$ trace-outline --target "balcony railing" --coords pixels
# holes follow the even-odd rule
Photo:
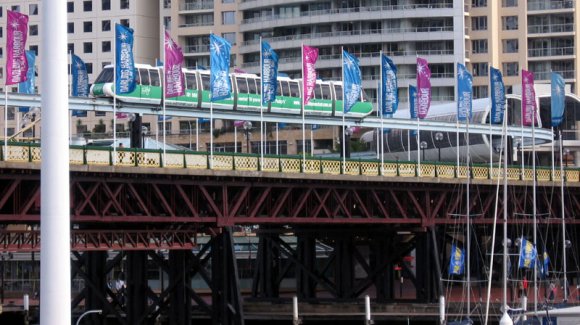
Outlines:
[[[320,33],[299,34],[276,37],[267,39],[270,43],[291,41],[296,40],[313,39],[329,37],[359,36],[368,35],[395,34],[393,33],[422,33],[453,32],[453,26],[445,26],[443,27],[421,27],[401,28],[379,29],[370,29],[347,31],[343,31]],[[251,40],[243,42],[243,46],[249,46],[258,44],[260,40]]]
[[[573,32],[574,30],[574,24],[551,24],[547,25],[532,25],[528,26],[528,33],[532,34],[547,33],[554,33]]]
[[[210,22],[197,22],[187,23],[179,25],[180,28],[196,27],[205,26],[213,26],[214,24],[214,22],[212,21]]]
[[[211,50],[210,49],[209,45],[187,45],[185,46],[184,47],[184,53],[188,54],[203,53],[207,53]]]
[[[214,3],[212,2],[196,2],[194,3],[183,3],[180,8],[182,11],[199,10],[213,10],[214,8]]]
[[[531,57],[538,57],[561,56],[567,56],[574,55],[574,48],[572,47],[561,47],[559,48],[542,48],[536,49],[532,48],[528,49],[528,56]]]
[[[540,0],[536,1],[528,1],[527,5],[528,11],[543,10],[569,9],[574,8],[574,0]]]
[[[533,71],[535,80],[550,80],[551,78],[551,72],[549,71]],[[565,79],[574,79],[575,77],[575,71],[573,70],[568,70],[564,71],[553,71],[559,73]]]
[[[299,15],[294,16],[288,15],[266,15],[242,20],[242,24],[247,24],[277,20],[284,19],[293,19],[303,17],[308,17],[323,16],[341,14],[346,14],[364,12],[396,11],[406,10],[427,9],[444,9],[453,8],[453,3],[423,4],[412,4],[402,5],[380,6],[359,7],[351,8],[340,8],[321,10],[302,11]]]

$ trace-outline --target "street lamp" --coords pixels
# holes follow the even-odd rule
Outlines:
[[[438,153],[438,161],[441,161],[441,144],[440,144],[444,137],[443,133],[441,132],[436,132],[435,135],[435,139],[437,143]]]
[[[98,309],[100,310],[89,310],[84,313],[80,316],[75,324],[78,325],[80,324],[81,319],[85,317],[87,315],[95,313],[102,314],[102,310]]]
[[[147,127],[145,126],[141,126],[141,131],[142,141],[141,146],[144,150],[146,148],[145,141],[145,137],[148,133],[149,131]]]
[[[344,150],[343,155],[343,157],[348,158],[350,158],[350,137],[351,137],[353,133],[353,129],[350,127],[345,127],[344,131],[345,139],[343,146]]]
[[[425,149],[426,149],[428,145],[426,141],[421,141],[420,144],[420,148],[422,149],[423,155],[423,161],[425,161]]]
[[[564,151],[565,161],[565,167],[568,167],[568,162],[570,153],[570,149],[566,148]]]
[[[250,153],[250,141],[249,137],[250,135],[250,131],[252,127],[252,122],[250,121],[244,121],[243,126],[243,128],[245,132],[246,137],[247,153]]]

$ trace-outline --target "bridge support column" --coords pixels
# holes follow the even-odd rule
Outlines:
[[[432,245],[428,233],[418,233],[416,241],[416,270],[415,283],[417,300],[421,302],[429,302],[435,299],[434,294],[437,290],[434,290],[435,272],[433,272],[432,253]]]
[[[278,278],[280,270],[280,249],[274,244],[274,240],[279,238],[279,234],[259,233],[259,239],[258,250],[256,260],[256,264],[253,283],[252,294],[253,297],[268,298],[278,298],[279,294],[279,283]]]
[[[144,146],[143,139],[144,133],[142,129],[142,118],[139,114],[135,114],[135,118],[134,119],[131,123],[130,138],[130,147],[133,148],[143,148]]]
[[[352,237],[351,237],[345,233],[343,238],[335,238],[335,255],[336,261],[334,270],[335,274],[337,293],[337,298],[351,298],[350,295],[352,292],[354,281],[354,261],[353,256],[354,246]]]
[[[91,282],[91,285],[86,285],[85,310],[101,310],[105,311],[105,305],[102,297],[107,297],[107,285],[106,268],[107,252],[99,251],[92,252],[87,252],[84,254],[86,263],[87,280]],[[83,320],[84,324],[89,324],[98,325],[104,323],[104,318],[100,315],[92,314],[94,315],[89,315]]]
[[[191,274],[190,263],[191,255],[190,251],[174,250],[169,251],[170,282],[176,287],[171,292],[169,316],[170,324],[190,324],[191,322],[192,299],[191,294]]]
[[[376,299],[379,301],[386,301],[394,299],[393,290],[393,283],[394,279],[393,270],[393,263],[391,262],[386,265],[385,270],[378,270],[377,276],[374,279],[374,284],[376,291]],[[370,247],[370,253],[369,260],[371,269],[375,270],[379,267],[386,261],[392,261],[393,257],[390,255],[389,244],[389,240],[381,236],[382,237],[374,237]]]
[[[316,274],[316,242],[315,238],[309,235],[302,234],[298,234],[297,241],[297,250],[298,260],[303,266],[308,267],[310,272]],[[296,276],[297,294],[300,299],[310,299],[316,297],[316,281],[309,276],[307,271],[302,268],[296,267]]]
[[[142,324],[147,316],[147,290],[148,286],[147,281],[147,251],[132,251],[132,252],[127,253],[127,303],[126,307],[127,317],[127,324]]]
[[[231,230],[228,228],[222,228],[222,233],[216,236],[212,242],[211,252],[212,264],[211,268],[212,276],[212,309],[213,313],[212,318],[214,325],[243,325],[244,321],[239,284],[238,272]]]

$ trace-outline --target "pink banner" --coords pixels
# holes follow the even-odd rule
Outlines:
[[[430,107],[431,97],[431,82],[430,84],[431,72],[429,68],[427,60],[421,58],[417,58],[417,81],[416,79],[417,87],[417,103],[418,118],[422,119],[426,117],[428,113]]]
[[[245,121],[239,120],[235,120],[237,121],[234,121],[233,125],[235,126],[233,127],[237,127],[239,128],[243,127],[243,125]]]
[[[522,69],[522,118],[523,116],[522,122],[524,126],[530,126],[536,123],[536,103],[534,85],[534,74],[531,72]]]
[[[14,11],[7,11],[7,24],[6,28],[7,32],[7,42],[6,46],[7,50],[6,71],[6,85],[11,85],[26,81],[27,77],[28,65],[26,55],[26,45],[28,29],[28,16]]]
[[[319,49],[307,46],[303,46],[303,79],[304,83],[303,90],[303,102],[305,106],[313,97],[317,75],[316,76],[315,64],[317,60],[318,56],[318,50]]]
[[[164,48],[165,52],[164,63],[165,89],[165,97],[168,98],[182,96],[185,94],[185,90],[184,75],[182,71],[182,67],[184,59],[181,47],[173,41],[167,31],[165,31],[165,37]]]

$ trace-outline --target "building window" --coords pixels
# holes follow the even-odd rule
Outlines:
[[[235,2],[235,0],[222,0],[222,3],[225,4],[230,4]]]
[[[20,12],[20,7],[19,5],[15,5],[11,7],[11,11],[18,12]]]
[[[508,63],[503,63],[502,66],[503,74],[506,76],[518,76],[519,74],[519,63],[517,62],[506,62]]]
[[[109,41],[103,41],[102,44],[102,52],[110,52],[111,50],[111,42]]]
[[[107,66],[111,64],[110,62],[102,62],[101,67],[101,69],[103,69]]]
[[[4,57],[3,56],[3,48],[0,47],[0,58]]]
[[[71,22],[67,23],[67,32],[70,34],[74,33],[74,22]]]
[[[103,21],[102,22],[102,31],[110,31],[111,29],[111,21],[109,20],[105,20]]]
[[[86,12],[91,12],[92,10],[92,1],[84,1],[83,4],[83,11]]]
[[[85,21],[83,24],[83,30],[85,33],[89,33],[92,32],[92,22],[90,21]]]
[[[73,13],[74,11],[74,2],[70,1],[68,2],[67,3],[67,12],[69,13]]]
[[[472,0],[472,7],[487,7],[487,0]]]
[[[86,53],[92,53],[93,51],[93,46],[92,42],[84,42],[83,45],[83,52]]]
[[[518,47],[519,47],[518,39],[504,39],[506,40],[502,40],[503,49],[503,53],[517,53],[519,49]]]
[[[34,15],[38,15],[38,4],[30,4],[29,7],[29,15],[34,16]]]
[[[32,36],[37,36],[38,34],[38,25],[30,25],[29,28],[29,34]]]
[[[163,8],[166,9],[170,9],[171,7],[171,0],[163,0]]]
[[[224,11],[226,12],[222,12],[222,25],[230,25],[235,24],[235,12],[233,11]]]
[[[85,63],[85,64],[87,72],[87,74],[92,74],[93,72],[93,64],[89,62]]]
[[[121,0],[120,3],[120,9],[129,9],[129,0]]]
[[[488,43],[487,39],[483,39],[479,40],[473,40],[472,43],[472,51],[474,54],[478,54],[487,53],[488,51]]]
[[[518,0],[502,0],[502,7],[517,7],[518,5]]]
[[[4,7],[0,6],[0,17],[3,17],[3,8]]]
[[[110,0],[102,0],[102,11],[107,11],[111,9],[111,5]]]
[[[166,30],[171,30],[171,17],[169,16],[165,17],[163,17],[163,23]]]
[[[39,54],[39,49],[38,45],[30,45],[29,48],[30,51],[35,53],[36,56],[40,55]]]
[[[130,27],[129,19],[121,19],[120,22],[120,24],[126,27]]]
[[[235,45],[236,43],[236,33],[234,32],[230,32],[232,33],[222,33],[222,37],[228,41],[231,45]]]
[[[68,43],[67,46],[67,50],[69,53],[73,53],[75,52],[74,49],[74,43]]]
[[[518,28],[518,17],[516,16],[503,16],[502,19],[502,29],[505,30],[517,30]]]
[[[487,98],[488,96],[488,86],[477,86],[473,87],[473,97],[474,99],[483,98]]]
[[[475,31],[480,31],[487,30],[487,16],[480,16],[478,17],[472,17],[472,30]]]
[[[472,64],[473,68],[473,75],[474,77],[481,76],[488,76],[488,63],[474,63]]]
[[[3,29],[4,28],[0,27],[0,38],[3,37]]]

